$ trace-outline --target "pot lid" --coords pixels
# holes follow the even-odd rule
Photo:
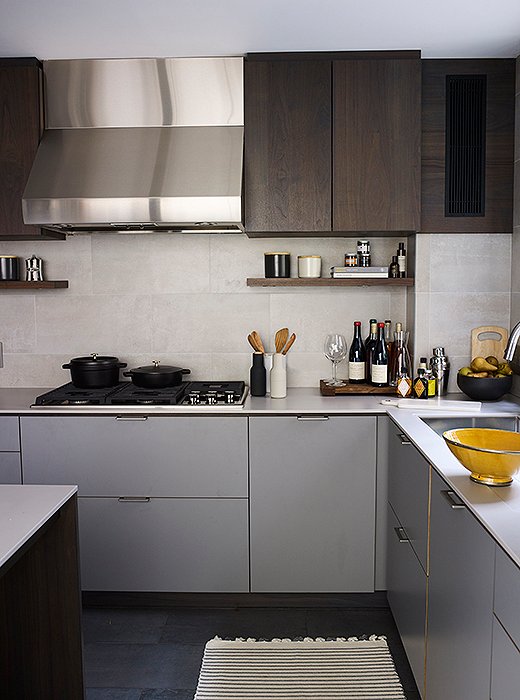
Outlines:
[[[165,365],[161,365],[159,360],[153,360],[152,365],[144,366],[136,368],[129,370],[129,373],[135,374],[154,375],[169,374],[179,372],[186,374],[190,373],[190,370],[174,366]]]
[[[90,356],[78,357],[74,358],[69,362],[72,364],[83,367],[90,367],[111,366],[119,362],[119,358],[112,356],[101,356],[96,353],[92,353]]]

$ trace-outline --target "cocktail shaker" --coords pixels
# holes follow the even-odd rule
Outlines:
[[[447,395],[448,387],[450,368],[450,364],[448,358],[445,354],[444,347],[437,347],[433,348],[433,355],[430,360],[430,368],[436,380],[436,395],[440,396]]]
[[[30,282],[33,281],[43,281],[43,260],[34,255],[29,258],[25,260],[26,274],[26,281]]]

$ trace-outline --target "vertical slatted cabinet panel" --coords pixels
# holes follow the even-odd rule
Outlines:
[[[335,231],[414,231],[419,229],[420,219],[420,115],[421,69],[419,52],[410,51],[407,58],[380,57],[339,60],[333,62],[334,129],[333,142],[333,227]]]
[[[515,62],[511,59],[438,59],[422,61],[422,100],[421,231],[436,233],[456,233],[460,232],[483,233],[510,233],[512,229],[513,191]],[[483,154],[483,162],[478,157]]]
[[[288,60],[284,59],[262,60],[249,56],[245,63],[245,224],[247,233],[262,232],[331,232],[331,60]]]

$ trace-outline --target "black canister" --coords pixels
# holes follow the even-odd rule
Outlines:
[[[266,278],[290,278],[290,253],[286,252],[270,252],[264,253],[265,273]]]
[[[14,281],[19,279],[19,257],[12,255],[0,255],[0,280]]]
[[[250,387],[251,395],[261,397],[266,395],[266,373],[263,353],[253,353],[252,358],[252,365],[250,371]]]

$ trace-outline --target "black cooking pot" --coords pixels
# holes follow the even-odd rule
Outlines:
[[[108,387],[116,385],[119,381],[119,370],[128,364],[120,362],[117,357],[109,356],[101,356],[94,353],[91,356],[74,358],[68,363],[61,366],[65,369],[69,369],[71,374],[71,380],[74,385],[79,388],[90,389]]]
[[[179,385],[182,381],[182,375],[190,373],[190,370],[168,365],[160,365],[159,361],[153,361],[152,365],[135,368],[123,373],[124,376],[131,377],[133,383],[138,387],[154,389]]]

